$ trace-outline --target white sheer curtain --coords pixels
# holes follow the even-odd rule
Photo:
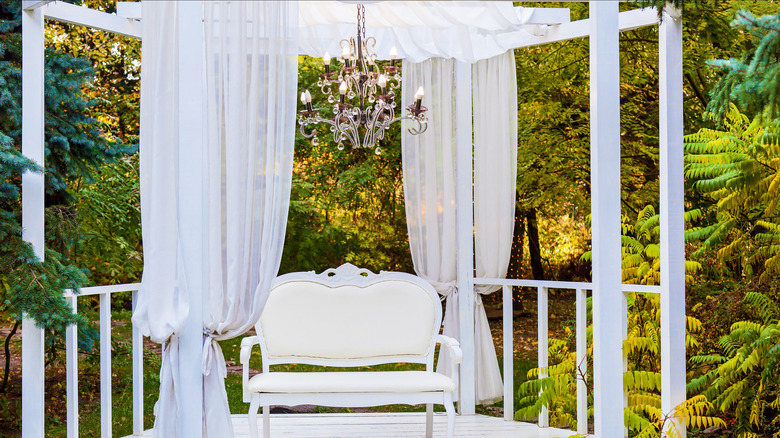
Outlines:
[[[501,55],[477,62],[472,67],[474,134],[474,214],[476,277],[481,278],[505,278],[510,259],[514,224],[517,160],[517,93],[514,54],[511,50]],[[476,391],[477,399],[483,403],[491,403],[502,398],[502,382],[491,332],[480,295],[499,290],[500,286],[478,286],[476,290],[475,323],[475,352]]]
[[[155,421],[156,436],[177,437],[179,362],[179,349],[178,336],[183,328],[189,311],[186,280],[184,274],[179,225],[178,181],[176,167],[179,152],[178,131],[177,57],[176,28],[178,5],[175,1],[166,2],[142,2],[144,17],[142,55],[143,60],[140,113],[140,186],[143,242],[144,246],[144,269],[138,304],[133,316],[133,322],[144,335],[163,345],[160,379],[160,392],[155,411],[158,419],[169,417],[170,421]]]
[[[444,318],[444,334],[459,339],[459,327],[456,258],[455,143],[454,60],[435,58],[419,63],[403,62],[403,107],[412,102],[414,93],[421,84],[425,90],[424,104],[429,110],[429,126],[427,132],[418,136],[411,136],[404,128],[402,136],[402,159],[406,213],[410,247],[415,271],[418,275],[431,283],[442,296],[446,297],[446,312]],[[446,355],[439,355],[438,370],[447,370]]]
[[[217,341],[239,336],[253,326],[258,319],[280,264],[286,228],[292,173],[295,128],[297,69],[297,2],[221,2],[206,2],[205,11],[208,147],[208,183],[207,262],[208,296],[204,306],[204,352],[203,356],[205,427],[207,437],[227,437],[232,428],[224,382],[226,374],[225,362]]]
[[[297,67],[297,2],[233,2],[206,2],[204,6],[206,106],[205,111],[205,228],[203,254],[183,254],[178,236],[177,161],[176,64],[175,2],[144,2],[144,13],[141,163],[145,261],[143,287],[134,322],[156,342],[164,342],[160,398],[156,410],[155,433],[157,437],[180,438],[177,429],[177,335],[186,317],[186,282],[177,269],[183,257],[204,257],[205,276],[203,328],[204,340],[201,366],[204,378],[204,437],[233,437],[233,432],[224,384],[226,373],[225,361],[217,341],[238,336],[254,325],[259,316],[280,263],[286,225],[292,170],[295,123]]]
[[[446,311],[443,332],[459,339],[459,296],[456,289],[455,148],[454,60],[435,58],[419,63],[404,63],[403,107],[411,102],[418,85],[422,84],[426,91],[424,104],[430,109],[428,133],[414,137],[404,131],[402,137],[404,186],[408,229],[411,252],[416,273],[431,282],[446,299]],[[475,63],[472,67],[474,131],[475,248],[477,277],[504,278],[510,258],[514,218],[514,205],[516,172],[517,116],[515,65],[513,51]],[[475,310],[475,350],[476,394],[478,403],[489,404],[502,398],[503,387],[492,336],[480,295],[497,289],[478,287]],[[440,356],[439,370],[446,369],[446,356]]]

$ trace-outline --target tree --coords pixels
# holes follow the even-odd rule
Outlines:
[[[0,253],[0,309],[17,321],[25,314],[35,320],[37,325],[60,337],[67,325],[78,324],[81,333],[79,337],[81,347],[89,347],[96,334],[83,316],[74,314],[62,295],[65,288],[77,291],[86,281],[85,271],[71,264],[65,255],[80,242],[76,239],[50,239],[58,233],[47,232],[47,249],[43,261],[36,256],[30,244],[22,240],[20,186],[22,172],[43,172],[45,176],[46,207],[49,212],[57,208],[68,208],[75,199],[72,187],[84,182],[92,182],[95,168],[136,150],[102,130],[105,125],[85,114],[95,103],[82,93],[82,88],[91,80],[92,71],[87,60],[74,57],[46,48],[44,89],[46,113],[45,136],[45,168],[41,169],[21,154],[21,2],[17,0],[2,0],[0,4],[0,111],[5,115],[0,121]],[[59,338],[49,336],[50,341]]]
[[[759,117],[751,121],[733,105],[723,121],[727,130],[704,129],[686,137],[686,177],[693,181],[694,188],[711,199],[711,207],[702,209],[709,220],[701,227],[691,233],[692,237],[702,241],[702,246],[692,255],[697,256],[707,251],[716,251],[720,259],[735,266],[735,274],[751,277],[756,267],[761,268],[760,280],[766,281],[780,273],[780,164],[780,138],[778,134],[778,120],[769,120]]]
[[[757,17],[749,11],[740,11],[732,22],[732,26],[747,35],[751,44],[743,53],[741,58],[731,58],[727,60],[714,60],[709,64],[725,73],[722,79],[712,91],[713,99],[709,108],[719,120],[726,117],[731,103],[736,103],[748,117],[765,117],[772,119],[780,117],[780,15],[767,15]]]

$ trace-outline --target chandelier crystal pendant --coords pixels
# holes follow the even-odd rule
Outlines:
[[[301,95],[301,101],[304,106],[298,118],[301,133],[305,138],[310,138],[313,145],[319,144],[314,125],[325,123],[329,125],[338,149],[343,150],[345,141],[349,141],[353,149],[362,148],[374,148],[376,154],[380,154],[379,143],[392,123],[404,119],[412,121],[413,125],[407,129],[413,135],[421,134],[427,130],[426,108],[421,105],[424,91],[420,86],[414,97],[414,103],[406,108],[406,113],[397,118],[396,111],[395,91],[399,88],[401,81],[401,69],[397,64],[397,51],[394,46],[390,52],[391,65],[382,68],[376,62],[377,56],[374,50],[376,43],[375,37],[365,37],[365,8],[361,3],[357,7],[357,35],[340,41],[342,66],[337,70],[337,75],[331,68],[332,59],[327,52],[323,58],[325,69],[317,83],[322,93],[333,106],[331,118],[321,117],[319,109],[313,108],[311,95],[307,89]]]

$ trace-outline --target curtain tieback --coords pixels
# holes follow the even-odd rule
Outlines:
[[[457,293],[457,282],[455,281],[442,282],[431,280],[421,275],[420,277],[429,282],[440,295],[442,295],[442,300],[453,293]]]
[[[210,332],[204,331],[204,340],[202,354],[202,374],[207,377],[215,366],[216,366],[220,376],[224,379],[227,373],[226,364],[222,350],[220,345],[214,337],[215,334]]]

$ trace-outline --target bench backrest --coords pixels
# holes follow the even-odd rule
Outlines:
[[[395,362],[425,363],[432,371],[434,350],[442,318],[441,303],[437,293],[429,283],[411,274],[383,271],[378,274],[346,264],[336,269],[330,269],[320,274],[310,272],[286,274],[277,278],[256,327],[260,340],[264,372],[268,371],[268,365],[283,363],[302,363],[339,366],[359,366]]]

